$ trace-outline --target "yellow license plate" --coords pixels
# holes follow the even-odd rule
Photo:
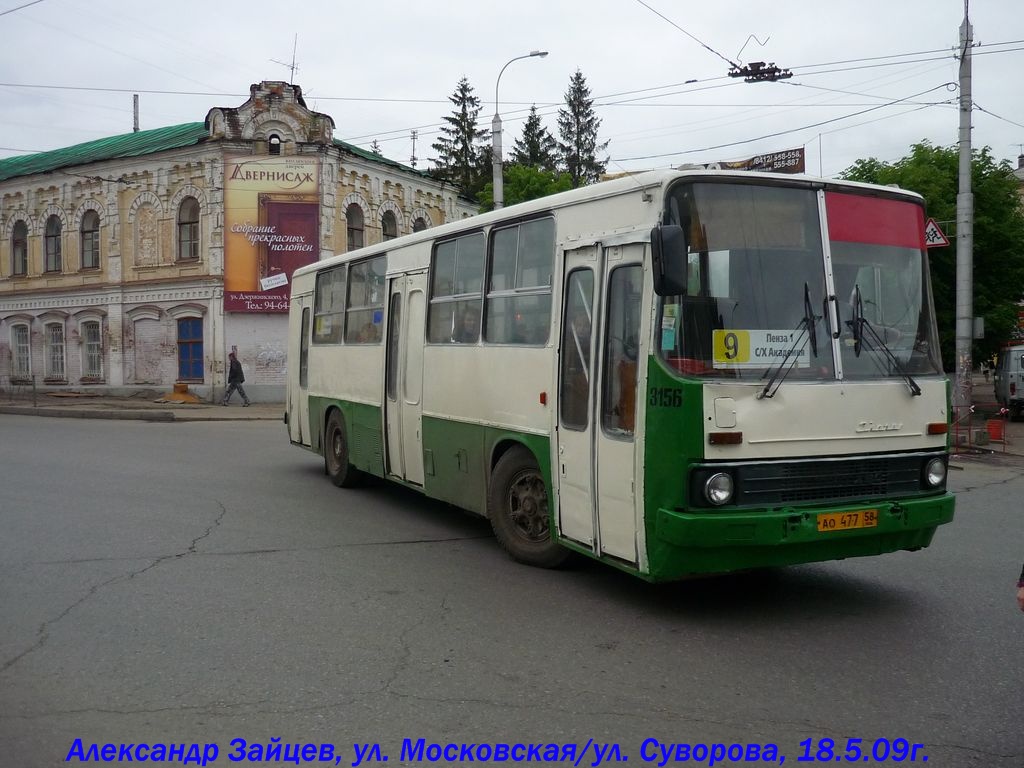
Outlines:
[[[817,518],[817,528],[819,532],[829,532],[865,528],[876,527],[878,522],[878,509],[867,509],[855,511],[819,514]]]

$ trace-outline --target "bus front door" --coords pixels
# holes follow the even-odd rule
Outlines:
[[[595,554],[610,555],[629,563],[637,562],[634,441],[642,271],[639,263],[628,263],[629,249],[588,247],[566,252],[564,286],[559,352],[557,462],[555,471],[559,504],[559,533],[591,548]]]
[[[409,483],[423,485],[424,475],[421,423],[422,417],[423,341],[424,337],[426,273],[416,273],[391,279],[387,337],[385,389],[385,412],[388,465],[388,473]]]

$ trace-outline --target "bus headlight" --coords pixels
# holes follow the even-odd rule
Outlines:
[[[943,485],[946,478],[947,471],[945,463],[942,458],[933,458],[926,464],[924,477],[926,486],[933,488],[937,488]]]
[[[730,474],[719,472],[711,476],[705,481],[704,488],[704,495],[708,502],[714,505],[719,506],[727,503],[732,499],[734,490],[733,480]]]

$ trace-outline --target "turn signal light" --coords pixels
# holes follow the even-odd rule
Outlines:
[[[939,423],[932,423],[928,424],[927,433],[930,435],[935,435],[946,434],[948,431],[948,424],[944,421]]]
[[[743,432],[712,432],[708,434],[709,445],[738,445],[743,443]]]

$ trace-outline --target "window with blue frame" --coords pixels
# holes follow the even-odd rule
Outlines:
[[[177,321],[178,375],[179,380],[203,381],[204,377],[203,322],[202,318],[184,318]]]

